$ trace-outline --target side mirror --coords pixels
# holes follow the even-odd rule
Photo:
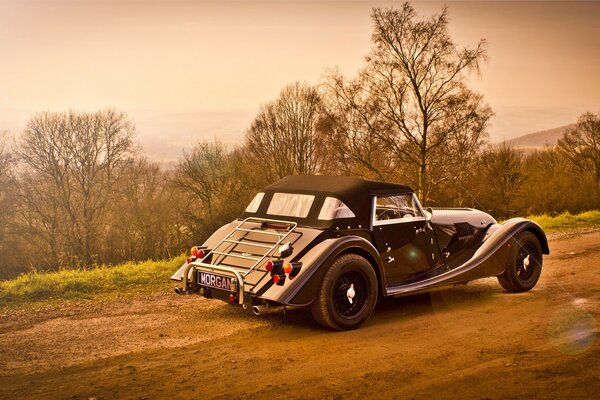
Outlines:
[[[425,217],[427,221],[431,221],[433,212],[433,209],[431,207],[427,207],[424,209],[425,213]]]

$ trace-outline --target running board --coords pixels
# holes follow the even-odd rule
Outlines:
[[[386,293],[387,297],[399,297],[403,296],[416,295],[430,292],[446,290],[450,289],[454,287],[460,283],[454,283],[452,284],[448,284],[436,285],[418,288],[407,288],[409,285],[398,286],[386,288]]]

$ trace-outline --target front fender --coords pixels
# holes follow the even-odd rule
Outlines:
[[[323,277],[328,265],[341,254],[347,252],[354,252],[363,256],[372,264],[378,277],[383,277],[382,265],[379,253],[368,240],[357,236],[343,236],[335,238],[326,239],[316,245],[299,260],[302,264],[302,270],[294,279],[287,282],[282,286],[272,285],[263,293],[258,296],[262,299],[274,301],[281,304],[295,306],[305,306],[311,303],[317,295],[320,288]],[[383,279],[379,279],[381,290],[384,286]]]
[[[506,269],[512,250],[516,244],[514,237],[522,231],[531,231],[539,239],[543,254],[549,254],[547,239],[541,227],[533,221],[522,218],[513,218],[500,225],[496,224],[489,227],[483,240],[479,246],[470,257],[456,266],[450,267],[448,271],[430,278],[398,287],[388,291],[388,295],[405,295],[435,287],[466,282],[473,280],[502,274]]]

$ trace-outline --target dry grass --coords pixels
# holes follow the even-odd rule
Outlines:
[[[56,272],[36,273],[38,272],[24,274],[14,279],[0,282],[0,306],[16,306],[24,303],[44,301],[80,299],[87,299],[104,296],[128,294],[151,293],[173,286],[169,278],[184,262],[184,255],[170,260],[137,262],[129,262],[115,266],[105,266],[87,270],[61,270]]]
[[[538,223],[543,228],[546,233],[551,233],[555,232],[589,228],[596,228],[600,227],[600,210],[592,210],[594,211],[589,211],[578,214],[570,214],[569,212],[565,212],[556,216],[550,216],[546,214],[540,215],[535,215],[528,217]]]

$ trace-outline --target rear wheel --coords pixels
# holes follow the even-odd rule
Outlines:
[[[338,258],[331,264],[324,277],[318,296],[311,306],[311,311],[315,319],[324,327],[335,330],[346,330],[356,328],[370,317],[376,304],[378,288],[376,274],[369,262],[362,257],[354,254],[346,254]]]
[[[540,276],[542,267],[542,255],[540,243],[535,235],[530,232],[526,231],[518,234],[514,239],[515,243],[506,269],[502,274],[497,277],[502,287],[509,292],[524,292],[533,288],[536,284]]]

